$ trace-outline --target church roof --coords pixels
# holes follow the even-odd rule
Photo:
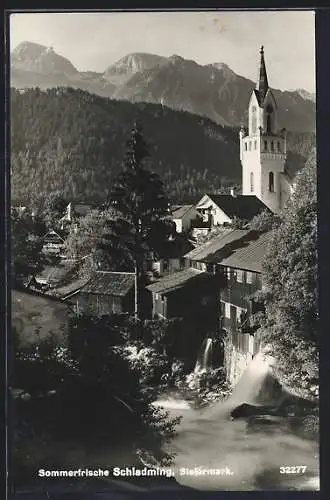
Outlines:
[[[254,195],[238,195],[234,196],[230,195],[208,194],[207,195],[228,217],[232,219],[235,217],[245,220],[251,220],[255,216],[259,214],[265,210],[269,210],[267,206],[258,198]]]
[[[268,90],[269,89],[267,73],[265,64],[264,55],[264,49],[262,45],[260,52],[260,60],[259,73],[256,90],[258,91],[258,102],[262,105]]]

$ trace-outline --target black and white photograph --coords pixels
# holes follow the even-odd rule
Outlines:
[[[235,491],[319,491],[319,341],[315,15],[313,10],[48,11],[9,12],[10,186],[10,345],[8,382],[10,397],[10,486],[15,498],[54,499],[60,494],[80,493],[92,500],[102,495],[159,492],[181,493]]]

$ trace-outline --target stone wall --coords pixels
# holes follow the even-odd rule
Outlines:
[[[234,386],[242,375],[245,370],[252,359],[252,353],[248,352],[244,353],[239,351],[236,347],[229,343],[225,348],[224,357],[224,366],[226,371],[227,379],[230,384]]]

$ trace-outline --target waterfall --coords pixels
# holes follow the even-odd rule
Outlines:
[[[272,370],[272,361],[270,357],[264,355],[264,353],[259,352],[249,364],[242,376],[236,385],[230,398],[231,402],[257,404],[267,404],[276,403],[283,392],[279,383],[273,375]]]
[[[213,342],[212,338],[206,338],[203,342],[201,346],[201,349],[197,359],[194,371],[194,373],[197,373],[202,371],[206,371],[210,366],[211,356],[212,352],[212,348]]]

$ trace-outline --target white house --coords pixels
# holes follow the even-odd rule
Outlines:
[[[203,223],[208,225],[209,229],[215,226],[228,226],[237,218],[248,222],[255,216],[261,213],[262,211],[267,210],[267,206],[254,195],[250,196],[236,195],[233,190],[230,195],[209,194],[205,194],[197,204],[196,209],[203,221]]]
[[[191,228],[192,222],[194,220],[198,217],[198,213],[196,209],[193,205],[180,205],[178,206],[174,206],[172,210],[172,215],[170,216],[171,220],[175,223],[177,233],[185,233],[189,232]]]

